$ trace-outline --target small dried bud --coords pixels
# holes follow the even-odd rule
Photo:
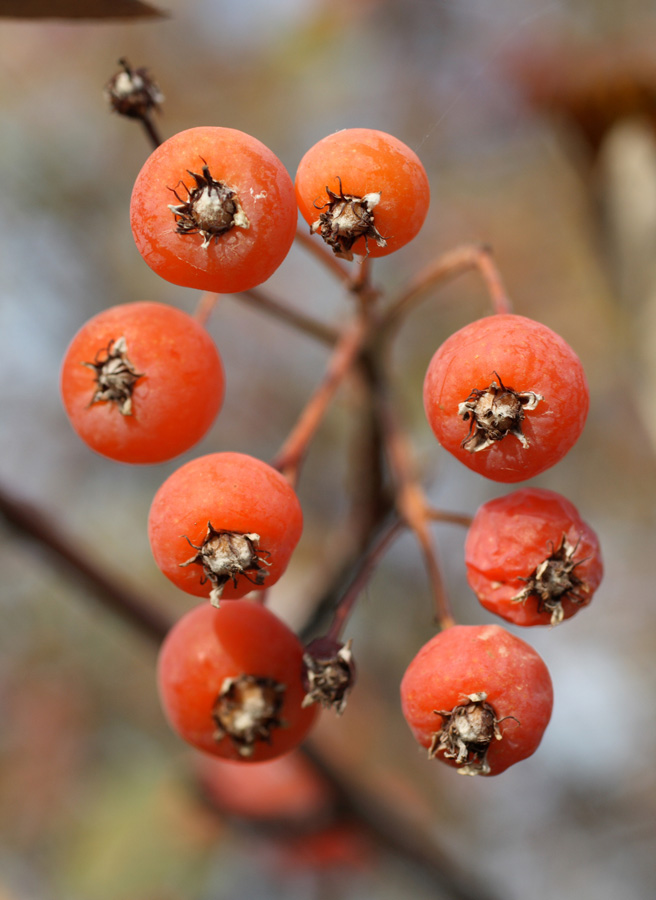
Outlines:
[[[305,666],[304,685],[306,692],[302,705],[306,707],[316,702],[325,708],[333,708],[340,716],[346,707],[347,696],[355,682],[355,667],[351,650],[352,640],[347,641],[345,645],[335,640],[323,637],[316,639],[307,645],[303,658]]]
[[[144,119],[152,110],[158,110],[164,98],[158,86],[149,76],[145,68],[132,69],[125,59],[120,59],[119,64],[123,67],[107,84],[105,88],[105,94],[112,109],[121,115],[131,118]]]

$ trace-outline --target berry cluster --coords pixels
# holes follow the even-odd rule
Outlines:
[[[339,636],[359,591],[389,541],[403,524],[415,533],[426,556],[442,630],[428,641],[409,666],[401,684],[402,709],[414,736],[430,753],[468,774],[496,774],[535,751],[551,715],[552,689],[547,667],[530,646],[498,625],[457,626],[442,590],[427,523],[441,513],[430,509],[408,465],[408,449],[387,400],[384,346],[413,294],[411,290],[382,311],[370,279],[370,260],[402,248],[419,232],[428,211],[429,187],[425,170],[414,152],[391,135],[368,129],[342,130],[317,143],[301,160],[294,185],[279,159],[253,136],[225,127],[194,127],[158,145],[135,180],[130,212],[134,240],[147,265],[173,284],[217,294],[247,291],[264,282],[283,262],[295,237],[298,209],[311,229],[304,241],[323,241],[322,262],[340,276],[359,300],[358,312],[339,335],[324,380],[273,464],[236,452],[209,453],[181,465],[158,489],[151,506],[148,529],[154,559],[161,572],[185,593],[206,599],[175,623],[160,649],[158,674],[161,703],[174,730],[191,745],[213,756],[248,763],[274,759],[296,747],[310,731],[321,705],[342,712],[356,675],[350,645]],[[488,279],[497,312],[456,332],[435,352],[424,381],[426,417],[442,446],[473,470],[500,482],[518,482],[540,473],[563,457],[581,434],[588,407],[588,389],[580,362],[569,346],[546,326],[510,312],[493,279]],[[123,463],[159,463],[189,450],[207,433],[221,407],[225,378],[219,353],[199,319],[159,303],[141,302],[112,307],[83,326],[66,352],[61,375],[62,398],[74,429],[93,450]],[[372,548],[334,609],[333,625],[307,645],[265,606],[266,589],[281,579],[302,533],[303,515],[295,489],[302,458],[338,384],[358,365],[370,373],[374,415],[395,498],[396,519],[380,544]],[[569,501],[548,490],[523,489],[482,506],[469,527],[465,559],[469,581],[484,607],[516,625],[558,624],[589,603],[602,575],[598,541]],[[472,253],[468,264],[489,273],[489,258],[481,251]],[[360,257],[360,272],[352,279],[341,261]]]

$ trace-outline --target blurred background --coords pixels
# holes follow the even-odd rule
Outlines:
[[[115,580],[175,618],[195,602],[168,584],[152,562],[145,525],[153,492],[181,462],[135,469],[99,458],[77,440],[62,411],[58,389],[59,364],[72,335],[89,317],[110,305],[151,298],[193,311],[199,296],[160,281],[143,263],[132,242],[128,214],[131,186],[150,148],[139,125],[109,113],[101,91],[122,58],[149,69],[166,97],[158,124],[165,137],[191,125],[226,125],[250,132],[272,148],[293,174],[305,150],[334,129],[361,125],[391,132],[418,152],[432,180],[432,206],[421,234],[398,254],[374,263],[374,281],[391,296],[430,259],[464,242],[489,242],[518,311],[557,330],[580,353],[590,381],[592,405],[585,433],[568,458],[533,482],[567,495],[601,536],[607,575],[591,607],[560,628],[523,632],[550,665],[555,689],[554,717],[537,754],[496,779],[465,779],[419,752],[400,714],[397,685],[408,662],[434,631],[430,598],[419,556],[410,538],[398,540],[376,572],[349,626],[359,667],[359,683],[341,720],[324,713],[316,745],[343,782],[344,793],[316,815],[311,839],[294,828],[246,826],[220,807],[212,777],[169,730],[159,709],[154,674],[156,645],[104,606],[82,580],[0,516],[0,900],[191,900],[442,897],[608,900],[653,897],[656,782],[654,553],[656,493],[656,16],[649,0],[495,0],[245,0],[168,0],[168,17],[85,22],[0,20],[2,240],[0,244],[0,486],[33,509],[32,515]],[[228,448],[272,459],[327,363],[327,349],[232,297],[225,297],[209,321],[227,370],[227,402],[212,432],[189,456]],[[491,309],[478,277],[469,273],[426,298],[400,331],[394,362],[396,396],[433,504],[468,513],[507,488],[473,475],[439,450],[423,417],[420,388],[429,358],[448,334]],[[302,624],[341,536],[348,508],[349,456],[357,408],[347,387],[341,391],[312,448],[299,488],[306,530],[288,572],[272,592],[272,605],[294,628]],[[336,326],[349,314],[349,299],[304,249],[296,247],[267,286],[273,295]],[[461,622],[489,622],[465,583],[462,528],[435,526],[455,613]],[[372,811],[416,836],[418,855],[366,827]]]

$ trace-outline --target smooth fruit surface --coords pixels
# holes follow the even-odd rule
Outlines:
[[[465,542],[465,559],[468,582],[483,606],[506,620],[522,626],[555,624],[561,619],[569,618],[589,603],[603,576],[603,568],[598,538],[593,530],[582,518],[572,503],[556,492],[534,488],[525,488],[483,504],[476,513]],[[549,610],[550,594],[555,602],[555,613]]]
[[[195,760],[195,770],[205,792],[220,810],[248,819],[283,821],[293,823],[305,822],[315,819],[329,809],[334,799],[329,784],[301,751],[292,750],[289,754],[265,762],[244,765],[205,754],[198,754]]]
[[[362,128],[353,128],[339,131],[324,138],[307,151],[298,167],[295,184],[299,210],[308,224],[312,225],[317,219],[328,200],[327,188],[335,194],[361,197],[376,193],[380,193],[380,199],[373,210],[375,226],[386,242],[386,246],[380,246],[372,239],[359,238],[352,247],[352,252],[362,256],[381,257],[399,249],[415,237],[424,222],[430,202],[430,189],[425,169],[414,151],[393,136],[377,130]]]
[[[152,551],[157,565],[170,580],[184,591],[199,596],[209,596],[212,585],[204,576],[201,565],[187,563],[207,536],[209,522],[215,531],[241,535],[258,534],[257,550],[265,576],[261,584],[254,583],[247,573],[236,575],[236,586],[228,579],[221,596],[226,599],[241,597],[257,587],[267,587],[275,583],[284,572],[302,531],[303,518],[299,501],[293,489],[282,475],[266,463],[249,455],[231,452],[224,452],[202,456],[187,463],[175,471],[157,491],[150,509],[148,529]]]
[[[550,675],[544,662],[532,647],[496,624],[480,626],[453,626],[439,633],[424,645],[408,667],[401,682],[401,699],[403,714],[414,736],[421,746],[429,749],[444,720],[436,711],[449,711],[466,702],[470,695],[484,694],[495,713],[501,738],[492,740],[487,751],[488,774],[495,775],[535,752],[550,719],[553,702],[553,691]],[[451,765],[458,766],[454,759],[446,758],[440,750],[436,757]]]
[[[451,335],[436,352],[429,365],[424,384],[424,406],[429,423],[440,444],[470,469],[498,482],[517,482],[533,477],[560,461],[571,448],[583,430],[589,406],[589,390],[581,362],[569,345],[547,326],[522,316],[511,314],[498,314],[473,322]],[[472,436],[473,419],[463,417],[463,405],[478,393],[488,391],[491,385],[502,385],[526,398],[531,393],[535,402],[527,403],[520,426],[523,440],[514,433],[508,433],[488,446],[473,451],[462,446]]]
[[[206,603],[195,607],[174,625],[162,645],[158,660],[158,681],[161,703],[172,728],[186,741],[197,748],[222,758],[250,762],[272,759],[290,751],[302,741],[318,715],[316,706],[303,708],[302,664],[303,648],[297,637],[286,625],[264,606],[245,601],[226,603],[218,610]],[[246,757],[228,734],[218,738],[214,714],[216,703],[228,680],[244,676],[273,680],[281,689],[280,725],[271,729],[269,737],[255,740],[250,754]]]
[[[66,352],[61,369],[61,394],[66,411],[75,431],[92,449],[105,456],[125,463],[157,463],[173,458],[196,444],[210,428],[222,404],[224,393],[224,374],[221,359],[212,339],[201,325],[186,313],[176,308],[153,302],[139,302],[109,308],[88,321],[75,336]],[[137,377],[130,380],[129,400],[94,399],[99,391],[97,370],[105,359],[112,369],[106,376],[109,385],[119,369],[126,367],[125,357]],[[120,339],[124,339],[125,354],[112,354]]]
[[[266,280],[280,265],[290,249],[296,231],[297,213],[293,185],[290,177],[280,160],[259,140],[235,129],[219,127],[196,127],[176,134],[158,147],[147,160],[137,178],[132,193],[130,214],[132,229],[137,248],[148,265],[161,277],[176,284],[206,291],[225,293],[247,290]],[[179,233],[176,229],[178,220],[170,208],[185,200],[196,183],[192,173],[200,176],[205,166],[214,179],[227,187],[236,195],[249,227],[233,227],[204,246],[203,237],[197,233]]]

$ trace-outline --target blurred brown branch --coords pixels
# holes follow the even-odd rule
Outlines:
[[[140,0],[0,0],[0,17],[23,18],[107,19],[145,17],[153,17],[162,18],[168,16],[166,12]]]
[[[64,535],[60,526],[53,521],[41,510],[17,497],[0,485],[0,511],[8,523],[22,536],[44,547],[49,553],[55,563],[89,585],[101,602],[116,612],[152,640],[161,641],[168,632],[171,622],[155,608],[153,603],[122,585],[112,576],[103,571],[96,563],[75,547],[73,542]]]

